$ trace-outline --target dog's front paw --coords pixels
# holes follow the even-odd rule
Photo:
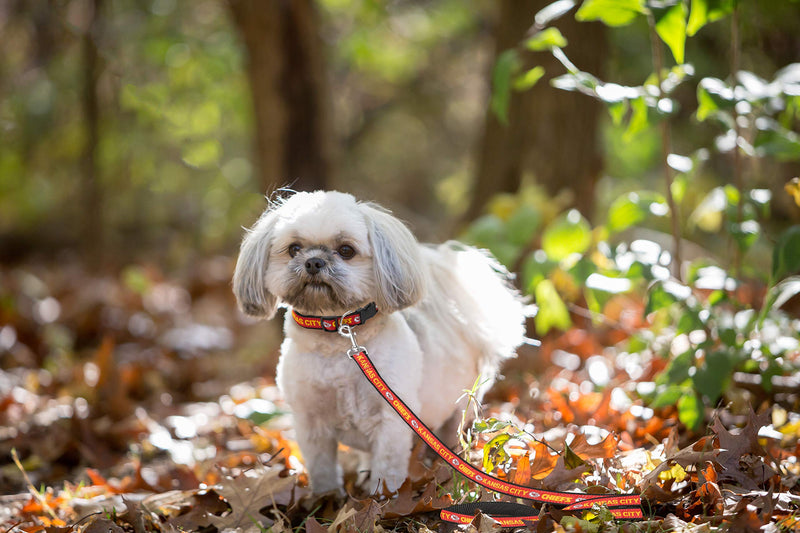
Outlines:
[[[404,482],[406,478],[405,474],[401,475],[388,476],[382,480],[384,486],[386,490],[390,493],[396,493],[400,488]]]
[[[393,466],[386,468],[376,468],[374,464],[370,477],[370,481],[372,493],[377,494],[392,494],[397,492],[406,480],[407,474],[406,469]]]

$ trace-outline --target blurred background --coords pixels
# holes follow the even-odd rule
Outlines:
[[[660,187],[658,128],[650,127],[626,142],[601,103],[576,92],[555,91],[546,81],[559,73],[547,52],[529,52],[525,62],[546,66],[545,79],[530,90],[512,94],[508,124],[502,124],[489,108],[496,57],[518,44],[548,0],[458,1],[295,0],[291,1],[201,0],[3,0],[0,4],[0,257],[6,265],[33,257],[57,260],[66,252],[91,265],[117,267],[137,258],[156,262],[170,269],[182,268],[200,256],[235,253],[242,226],[250,226],[265,205],[264,197],[283,185],[297,190],[335,187],[384,204],[410,223],[423,239],[442,239],[458,234],[466,222],[479,216],[492,195],[535,184],[560,209],[573,206],[592,221],[601,222],[608,203],[625,191]],[[652,70],[647,25],[642,21],[613,30],[598,22],[577,23],[570,14],[556,23],[569,42],[565,50],[579,68],[624,84],[640,84]],[[800,58],[797,2],[769,0],[741,7],[742,68],[769,79],[777,69]],[[687,60],[706,76],[728,76],[729,25],[712,24],[687,45]],[[711,143],[717,132],[707,124],[685,119],[673,133],[674,151]],[[687,203],[699,203],[704,193],[730,178],[730,161],[724,158],[694,177]],[[761,186],[780,190],[799,168],[763,163],[755,177]],[[694,111],[695,90],[690,85],[675,94],[686,118]],[[774,213],[778,222],[796,214],[779,204]]]

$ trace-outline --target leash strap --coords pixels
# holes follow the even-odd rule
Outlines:
[[[325,317],[304,315],[292,310],[292,316],[295,322],[300,326],[307,329],[313,329],[336,333],[341,326],[353,326],[362,324],[377,314],[378,310],[375,301],[353,312],[340,317],[338,316],[331,316]]]
[[[423,441],[441,457],[451,467],[470,480],[490,490],[514,497],[525,499],[540,503],[548,503],[568,511],[588,510],[595,504],[606,505],[616,519],[641,520],[644,516],[641,505],[641,497],[636,494],[604,496],[536,489],[507,482],[479,470],[468,462],[462,459],[439,440],[436,436],[406,405],[390,388],[377,371],[368,356],[366,349],[357,345],[350,328],[343,328],[343,333],[350,335],[354,347],[347,353],[356,363],[364,375],[381,395]],[[530,512],[534,509],[527,506],[506,502],[492,502],[504,504],[500,506],[487,506],[488,503],[456,505],[441,511],[440,516],[445,521],[469,524],[478,510],[489,514],[503,526],[506,519],[509,526],[523,526],[537,520],[538,516]],[[522,512],[523,516],[518,516]]]

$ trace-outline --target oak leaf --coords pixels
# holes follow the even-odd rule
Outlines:
[[[295,476],[280,477],[283,467],[268,467],[261,465],[236,477],[230,477],[224,480],[219,486],[215,487],[216,492],[225,499],[231,508],[230,512],[223,516],[208,516],[209,520],[220,532],[233,531],[248,533],[261,533],[263,524],[270,525],[272,521],[261,514],[260,509],[274,504],[277,499],[284,498],[286,492],[291,492],[296,480]]]

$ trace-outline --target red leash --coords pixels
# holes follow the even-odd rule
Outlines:
[[[435,435],[406,405],[390,388],[377,371],[369,358],[365,348],[357,345],[353,331],[348,325],[343,325],[340,329],[341,334],[350,338],[353,346],[346,354],[355,361],[364,375],[381,395],[426,444],[454,469],[470,480],[490,490],[511,496],[541,503],[548,503],[568,511],[589,510],[594,504],[605,505],[616,519],[639,520],[644,518],[639,494],[602,496],[568,492],[542,490],[509,483],[482,471],[462,459],[439,440]],[[532,508],[510,502],[489,502],[483,503],[455,505],[440,512],[441,519],[449,522],[470,523],[478,510],[490,515],[504,527],[523,526],[537,520],[538,516],[531,513]]]

